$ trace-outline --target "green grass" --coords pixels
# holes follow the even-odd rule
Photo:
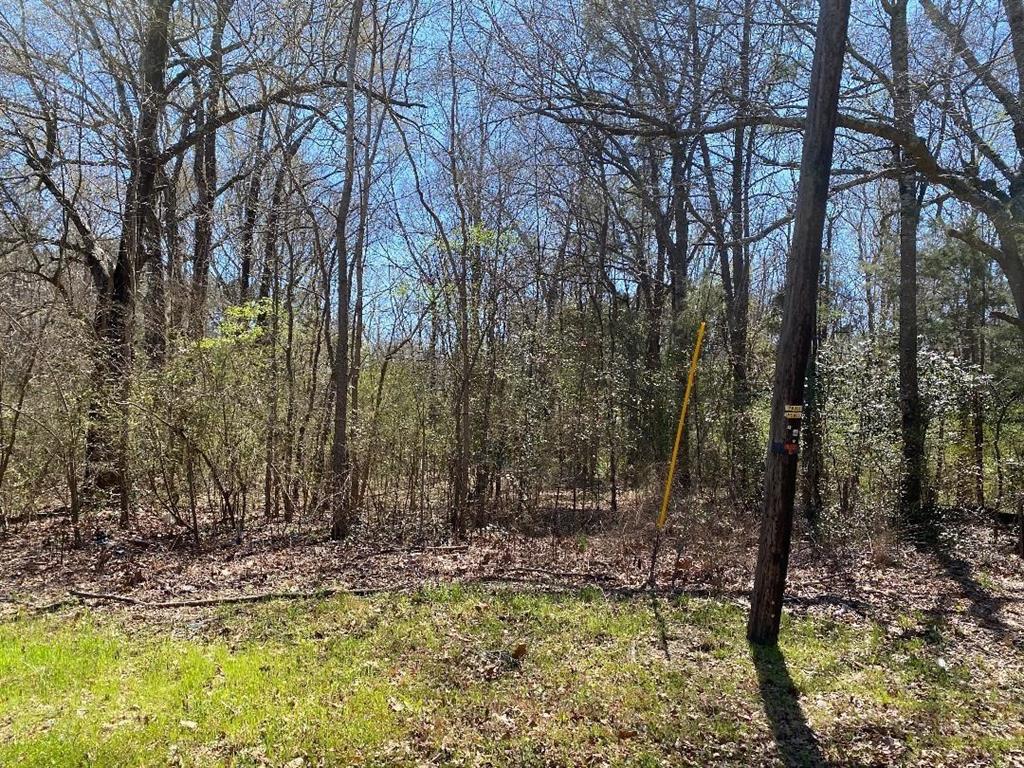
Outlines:
[[[846,765],[897,761],[1008,763],[1024,754],[1024,681],[1019,658],[979,654],[952,660],[944,626],[922,627],[920,617],[905,617],[899,632],[810,618],[787,619],[779,652],[752,652],[743,639],[743,608],[729,602],[689,599],[667,602],[609,600],[592,590],[562,597],[448,587],[399,597],[341,598],[160,615],[80,609],[63,615],[18,618],[0,625],[0,766],[283,765],[302,757],[307,765],[476,765],[545,766],[597,763],[615,765],[812,764],[825,758]]]

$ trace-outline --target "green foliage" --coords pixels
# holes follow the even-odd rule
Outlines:
[[[237,305],[230,305],[225,308],[215,336],[202,338],[199,343],[199,349],[212,350],[225,347],[231,350],[237,350],[238,345],[258,342],[267,336],[268,329],[273,320],[271,316],[275,311],[272,300],[264,298]],[[280,322],[282,314],[279,309],[276,321]]]
[[[825,531],[864,534],[882,527],[895,507],[901,473],[902,454],[896,393],[898,376],[897,359],[891,350],[864,339],[834,336],[820,349],[816,381],[819,403],[824,405],[819,414],[823,428],[823,451],[828,458],[825,469],[827,487],[823,496],[830,502],[822,517]]]
[[[173,518],[191,525],[189,518],[195,507],[217,511],[216,521],[238,526],[249,510],[249,498],[257,499],[265,477],[267,442],[278,437],[280,425],[270,423],[267,415],[275,411],[283,420],[289,394],[278,378],[285,365],[284,330],[286,315],[267,298],[225,308],[215,335],[187,343],[162,367],[139,373],[133,383],[131,409],[131,448],[137,459],[132,466],[147,503],[164,510]],[[295,379],[293,397],[311,385],[314,370],[302,365]],[[297,323],[292,346],[304,345],[310,329]]]
[[[34,322],[6,324],[0,334],[0,462],[6,462],[6,469],[0,481],[0,517],[32,514],[43,509],[70,505],[68,478],[79,472],[82,443],[88,425],[87,412],[93,384],[89,379],[89,364],[82,350],[72,344],[77,327],[65,317],[37,328]],[[16,304],[0,296],[0,303],[14,316]],[[43,318],[33,312],[24,314],[39,323]]]

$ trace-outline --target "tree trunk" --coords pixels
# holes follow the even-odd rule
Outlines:
[[[913,533],[927,535],[930,528],[930,517],[923,507],[925,468],[925,431],[919,395],[918,367],[917,270],[917,235],[920,216],[919,185],[912,163],[897,146],[895,152],[898,171],[899,211],[899,399],[904,462],[900,506],[903,522]],[[914,123],[908,57],[907,0],[894,0],[885,6],[890,16],[890,54],[893,77],[893,100],[896,126],[903,131],[914,136]]]
[[[362,0],[354,0],[346,48],[346,70],[347,80],[345,98],[346,121],[345,136],[346,157],[345,175],[337,213],[336,235],[337,269],[336,347],[334,361],[334,431],[331,454],[332,502],[332,516],[331,539],[340,540],[348,536],[352,525],[349,488],[350,466],[348,444],[348,403],[350,380],[349,354],[350,308],[350,251],[348,239],[348,222],[353,193],[356,155],[355,138],[355,75],[359,33],[362,15]]]
[[[126,261],[120,259],[113,273],[99,288],[93,322],[92,372],[91,377],[92,392],[87,410],[88,424],[85,437],[85,459],[82,497],[86,506],[93,509],[111,506],[119,507],[121,523],[127,524],[129,502],[126,469],[126,398],[128,393],[131,358],[130,326],[133,309],[133,279]]]
[[[204,335],[206,327],[206,306],[209,276],[213,255],[213,222],[217,185],[217,130],[210,130],[195,145],[194,174],[198,198],[195,220],[193,279],[190,325],[191,336],[198,339]],[[209,59],[208,87],[199,97],[198,119],[211,124],[216,118],[219,110],[223,55],[223,35],[232,0],[215,0],[216,14],[211,34],[211,51]]]
[[[748,129],[741,125],[735,129],[733,139],[733,153],[730,184],[731,212],[732,289],[729,293],[731,300],[728,307],[730,353],[733,376],[733,405],[738,417],[744,418],[749,405],[749,389],[747,367],[747,332],[749,308],[749,273],[748,246],[744,243],[747,232],[747,177],[748,165],[746,133]],[[743,25],[739,55],[740,112],[745,115],[749,110],[751,35],[753,23],[753,0],[743,0]]]
[[[802,437],[804,441],[803,480],[803,505],[804,513],[813,532],[817,532],[824,506],[821,489],[825,466],[824,435],[824,411],[827,406],[827,400],[818,368],[820,348],[828,336],[828,325],[827,321],[816,323],[816,330],[813,337],[807,376],[807,410],[802,426]],[[829,260],[822,273],[819,289],[818,302],[828,308],[831,304],[831,255],[832,227],[830,221],[826,238],[826,248],[829,253]]]
[[[156,179],[159,169],[156,144],[157,130],[164,103],[164,81],[172,0],[150,0],[145,38],[140,65],[143,87],[131,175],[127,184],[121,234],[115,264],[107,270],[101,266],[91,270],[97,295],[93,324],[95,338],[92,356],[93,390],[88,408],[89,424],[87,429],[83,497],[92,506],[104,505],[109,500],[117,503],[121,525],[129,523],[130,485],[127,450],[127,403],[132,347],[132,328],[137,273],[158,246],[158,229],[156,225]]]
[[[982,374],[985,370],[985,339],[984,332],[987,298],[986,275],[986,265],[981,254],[971,253],[968,277],[968,330],[969,358]],[[984,406],[979,386],[975,385],[971,394],[970,413],[972,439],[973,485],[974,504],[979,510],[985,508],[984,477]]]
[[[164,362],[166,355],[167,331],[167,308],[165,260],[157,237],[155,249],[150,253],[146,268],[145,320],[144,343],[145,352],[151,364],[157,367]]]

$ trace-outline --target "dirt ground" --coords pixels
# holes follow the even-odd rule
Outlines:
[[[39,607],[67,599],[71,590],[124,596],[146,603],[227,598],[272,593],[347,589],[404,589],[432,583],[463,582],[527,583],[553,589],[575,589],[588,584],[613,593],[643,590],[650,577],[654,531],[636,526],[607,525],[560,536],[491,529],[472,534],[466,542],[436,541],[424,547],[358,537],[342,544],[325,539],[322,526],[299,527],[268,523],[251,527],[240,545],[229,533],[206,534],[203,548],[196,553],[185,539],[155,523],[121,531],[113,521],[91,526],[92,533],[79,549],[68,547],[66,519],[46,516],[0,529],[0,614],[27,606]],[[948,531],[941,546],[924,549],[888,539],[841,547],[814,544],[804,535],[794,541],[786,603],[789,612],[811,612],[854,623],[872,621],[887,625],[909,615],[924,623],[939,620],[954,627],[956,637],[969,644],[1002,644],[1024,651],[1024,561],[1013,552],[1013,536],[976,521]],[[745,602],[752,581],[756,527],[731,521],[708,530],[670,528],[660,541],[655,583],[661,592],[719,596]]]

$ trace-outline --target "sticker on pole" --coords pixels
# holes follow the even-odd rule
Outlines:
[[[787,404],[785,407],[785,419],[802,419],[803,413],[803,406],[800,404]]]

